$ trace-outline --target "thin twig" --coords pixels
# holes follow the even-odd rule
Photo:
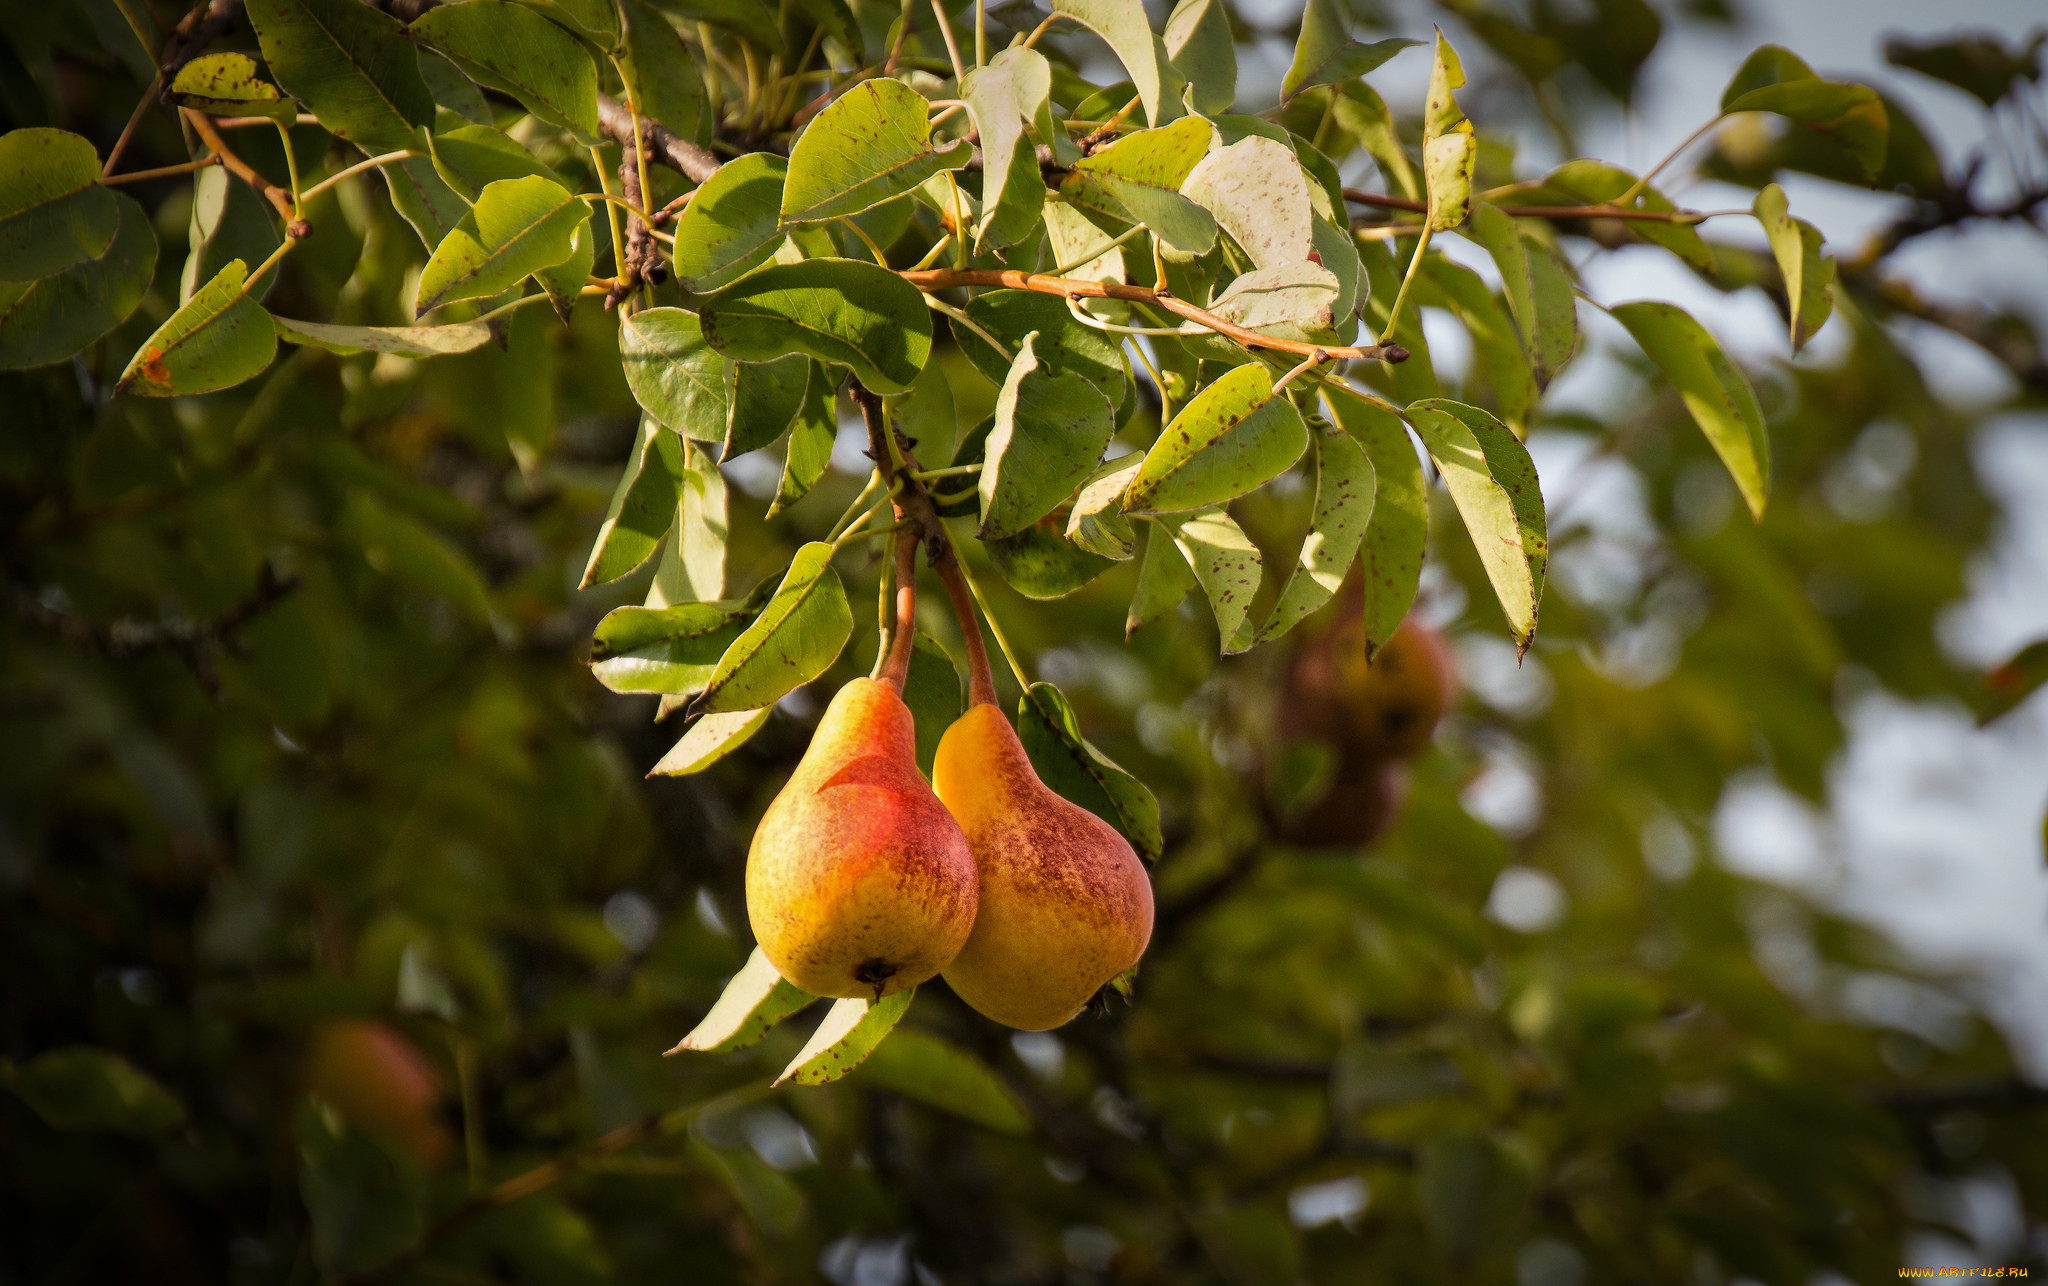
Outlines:
[[[1723,212],[1704,212],[1689,210],[1664,211],[1629,208],[1610,203],[1590,205],[1564,206],[1527,205],[1497,205],[1502,212],[1512,216],[1564,220],[1592,219],[1597,218],[1674,223],[1684,225],[1696,224]],[[1341,192],[1347,201],[1377,208],[1420,213],[1426,212],[1426,201],[1344,187]]]
[[[302,204],[311,200],[345,180],[358,174],[420,155],[410,150],[402,150],[376,156],[354,164],[318,182],[304,192],[301,199]]]
[[[311,234],[311,225],[296,217],[291,194],[268,180],[231,149],[206,115],[191,109],[181,108],[181,113],[203,142],[220,160],[227,169],[252,187],[276,209],[287,225],[287,236],[294,238],[302,238]]]
[[[130,115],[121,133],[107,155],[102,172],[102,183],[106,182],[138,129],[141,122],[150,107],[156,104],[162,77],[160,72],[152,80]]]
[[[210,155],[199,160],[108,177],[103,175],[100,181],[103,186],[112,186],[178,175],[212,167],[221,163],[219,155]]]
[[[1230,323],[1201,308],[1151,288],[1112,282],[1083,281],[1013,270],[977,269],[973,270],[933,269],[899,273],[918,289],[929,292],[957,287],[999,287],[1051,294],[1068,298],[1108,298],[1151,305],[1192,321],[1249,348],[1260,348],[1306,356],[1318,350],[1317,345],[1265,335]],[[1356,347],[1319,346],[1330,358],[1400,362],[1408,357],[1407,349],[1391,343]]]

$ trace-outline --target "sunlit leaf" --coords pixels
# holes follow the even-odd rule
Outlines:
[[[783,238],[778,210],[788,161],[771,153],[751,153],[727,162],[697,190],[674,223],[675,267],[678,279],[694,291],[712,291],[767,261]]]
[[[591,216],[588,206],[556,183],[538,176],[495,181],[483,189],[474,206],[436,248],[420,275],[416,316],[444,303],[495,296],[536,271],[562,263],[574,252],[576,229]]]
[[[276,351],[277,335],[268,313],[243,291],[248,272],[241,260],[234,260],[165,321],[141,346],[122,374],[116,390],[140,396],[159,397],[208,392],[240,384],[267,369]]]
[[[772,265],[746,277],[705,301],[700,315],[706,342],[726,355],[742,361],[769,361],[794,351],[850,368],[870,390],[887,395],[907,391],[931,354],[930,316],[917,289],[895,274],[865,261],[841,259],[812,259],[797,263]]]
[[[854,86],[816,116],[792,146],[780,206],[781,220],[786,223],[813,221],[854,214],[910,192],[934,174],[964,164],[969,150],[961,141],[935,150],[930,137],[929,110],[925,98],[899,81],[877,77]]]
[[[1189,401],[1159,435],[1125,494],[1124,509],[1134,514],[1196,510],[1231,500],[1252,490],[1289,468],[1307,447],[1307,431],[1299,413],[1287,399],[1273,397],[1271,372],[1259,363],[1244,364],[1223,375]]]
[[[892,1031],[913,999],[916,988],[908,988],[875,1001],[857,998],[837,999],[809,1041],[775,1081],[777,1085],[791,1080],[800,1085],[821,1085],[840,1078],[859,1066]]]
[[[1103,557],[1121,561],[1132,557],[1135,549],[1135,533],[1131,519],[1122,513],[1120,506],[1121,496],[1144,461],[1141,455],[1135,453],[1103,462],[1081,485],[1068,518],[1065,536],[1079,548]]]
[[[1161,32],[1162,45],[1172,65],[1190,87],[1194,109],[1208,115],[1228,111],[1235,98],[1238,72],[1235,42],[1224,0],[1180,0],[1169,16]]]
[[[1368,657],[1389,639],[1406,616],[1417,592],[1427,536],[1427,493],[1421,464],[1405,423],[1391,410],[1332,384],[1324,387],[1324,397],[1338,425],[1359,442],[1373,470],[1374,503],[1361,548],[1364,596],[1365,645]]]
[[[642,310],[622,320],[619,330],[619,351],[627,384],[644,411],[678,433],[700,441],[723,442],[729,417],[727,360],[706,343],[697,316],[680,308],[661,307]]]
[[[1435,38],[1435,57],[1424,115],[1423,168],[1428,201],[1427,226],[1440,230],[1455,227],[1464,222],[1470,209],[1472,180],[1477,157],[1477,144],[1471,124],[1457,103],[1453,92],[1465,83],[1461,62],[1439,29]]]
[[[1184,85],[1180,73],[1168,59],[1164,45],[1154,33],[1141,0],[1052,0],[1052,13],[1071,16],[1103,39],[1127,70],[1149,124],[1157,127],[1183,115],[1182,96]]]
[[[668,1054],[686,1051],[722,1053],[745,1048],[757,1042],[777,1023],[810,1004],[816,998],[782,979],[762,951],[756,946],[742,970],[732,978],[710,1011]]]
[[[1373,71],[1406,48],[1423,43],[1414,39],[1392,38],[1364,44],[1353,39],[1351,8],[1347,0],[1309,0],[1302,17],[1292,62],[1281,83],[1281,97],[1284,102],[1308,88],[1352,80]]]
[[[837,426],[833,414],[833,389],[822,371],[814,371],[807,385],[805,400],[791,429],[784,465],[775,498],[766,515],[770,519],[802,499],[826,471],[836,439]]]
[[[1374,467],[1359,443],[1346,432],[1319,424],[1312,437],[1318,461],[1316,497],[1310,524],[1296,563],[1267,617],[1258,629],[1257,641],[1262,643],[1280,636],[1332,598],[1356,557],[1373,513],[1375,494]]]
[[[407,327],[369,327],[300,321],[272,315],[279,339],[344,355],[366,352],[387,353],[405,357],[424,358],[471,351],[491,341],[490,326],[479,323],[461,323],[439,326]]]
[[[1440,399],[1410,404],[1406,414],[1429,453],[1472,538],[1482,564],[1504,610],[1517,645],[1525,650],[1533,637],[1546,574],[1548,552],[1544,506],[1536,471],[1526,449],[1503,424],[1482,409]]]
[[[1252,135],[1205,156],[1186,177],[1181,194],[1206,208],[1259,268],[1290,267],[1307,260],[1312,247],[1309,183],[1291,145]]]
[[[702,693],[701,708],[707,713],[754,709],[768,705],[823,673],[837,659],[852,631],[852,615],[841,581],[830,563],[833,549],[823,542],[812,542],[799,549],[775,594],[750,627],[728,648]]]
[[[982,212],[976,230],[976,253],[1002,249],[1028,236],[1041,222],[1046,191],[1035,149],[1024,129],[1030,112],[1049,97],[1051,78],[1049,63],[1035,50],[1019,48],[1002,51],[988,66],[970,72],[960,91],[973,113],[983,155]]]
[[[635,446],[617,485],[578,588],[611,582],[633,571],[650,557],[675,521],[685,465],[683,440],[652,416],[643,416]]]
[[[1207,597],[1218,626],[1224,654],[1229,655],[1249,649],[1253,641],[1246,617],[1263,577],[1262,555],[1246,534],[1224,510],[1216,508],[1184,518],[1169,518],[1160,520],[1174,533],[1175,541]]]
[[[255,60],[246,54],[231,52],[201,54],[179,70],[170,87],[170,97],[180,105],[216,115],[243,116],[270,116],[288,121],[297,115],[298,105],[285,97],[275,85],[264,79]]]
[[[1505,297],[1538,389],[1546,387],[1550,380],[1571,358],[1578,344],[1576,304],[1567,267],[1551,245],[1521,231],[1515,220],[1490,203],[1476,202],[1465,231],[1488,251],[1501,275]]]
[[[1790,337],[1793,350],[1796,354],[1827,320],[1833,306],[1830,290],[1836,271],[1834,260],[1822,253],[1823,237],[1810,223],[1791,217],[1784,191],[1775,183],[1760,190],[1752,206],[1759,224],[1763,227],[1784,280],[1789,309]]]
[[[739,748],[765,725],[775,708],[772,704],[759,709],[707,713],[696,719],[682,737],[649,771],[648,776],[687,776],[706,770]],[[802,996],[806,1003],[811,997]]]
[[[1142,223],[1168,245],[1186,255],[1202,255],[1214,245],[1217,225],[1214,216],[1178,191],[1214,141],[1214,128],[1202,117],[1185,117],[1167,126],[1128,134],[1103,149],[1075,162],[1060,186],[1061,195],[1070,202],[1127,223]]]
[[[1771,463],[1767,430],[1754,394],[1743,374],[1723,353],[1713,336],[1687,313],[1673,305],[1653,300],[1619,305],[1610,310],[1664,374],[1729,471],[1753,516],[1760,520],[1769,490]]]

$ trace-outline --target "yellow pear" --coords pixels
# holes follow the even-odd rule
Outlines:
[[[978,909],[975,860],[958,825],[927,784],[916,764],[913,716],[885,671],[885,679],[855,679],[835,694],[795,772],[767,810],[753,838],[745,874],[749,918],[760,947],[782,977],[803,990],[822,996],[880,998],[927,980],[950,962],[966,940]]]
[[[1148,876],[1130,845],[1113,826],[1049,789],[1036,774],[1013,728],[992,701],[977,631],[968,644],[977,700],[946,732],[936,752],[933,778],[938,796],[961,825],[980,872],[980,908],[966,945],[942,973],[957,996],[991,1019],[1015,1028],[1038,1031],[1060,1026],[1078,1014],[1102,986],[1136,963],[1149,941],[1155,908]]]

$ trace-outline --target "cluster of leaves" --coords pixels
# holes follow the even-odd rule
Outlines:
[[[0,364],[8,374],[6,756],[2,878],[28,891],[5,921],[9,988],[5,1207],[28,1276],[133,1256],[161,1277],[501,1269],[547,1280],[855,1277],[915,1258],[946,1279],[1321,1280],[1366,1274],[1570,1281],[1590,1258],[1603,1277],[1882,1275],[1897,1259],[1906,1175],[1998,1164],[2040,1210],[2040,1122],[1986,1026],[1852,1022],[1858,980],[1957,1004],[1858,933],[1707,865],[1681,869],[1727,776],[1764,758],[1789,786],[1819,792],[1844,664],[1909,695],[1965,691],[1932,636],[1986,517],[1962,450],[1972,422],[1931,396],[1885,321],[1940,311],[1899,297],[1875,257],[1837,267],[1774,183],[1787,170],[1966,197],[1905,111],[1766,47],[1736,72],[1723,115],[1780,122],[1765,149],[1719,144],[1703,169],[1751,185],[1768,255],[1713,242],[1645,176],[1586,159],[1519,180],[1459,104],[1466,72],[1441,35],[1421,111],[1395,113],[1361,77],[1418,41],[1361,39],[1341,2],[1310,3],[1278,105],[1235,113],[1235,16],[1218,0],[1186,0],[1155,34],[1135,0],[1056,0],[1051,15],[695,0],[478,0],[386,10],[343,0],[208,5],[160,41],[143,5],[58,13],[6,33],[5,56],[66,97],[0,94]],[[801,747],[808,692],[860,669],[849,587],[899,488],[926,490],[1019,656],[1020,731],[1043,776],[1156,858],[1162,922],[1130,1013],[1013,1046],[946,998],[837,1007],[807,1040],[777,1024],[805,1001],[746,955],[734,893],[748,825]],[[1408,819],[1372,854],[1295,851],[1268,841],[1261,775],[1280,640],[1360,574],[1375,641],[1408,613],[1430,566],[1434,609],[1477,639],[1500,622],[1557,689],[1547,710],[1473,707],[1422,765]],[[1650,379],[1627,428],[1548,417],[1542,391],[1584,346],[1570,248],[1640,245],[1779,302],[1795,351],[1835,312],[1852,337],[1829,365],[1744,374],[1695,320],[1657,301],[1611,304]],[[1605,597],[1573,552],[1597,542],[1544,508],[1527,436],[1590,430],[1643,476],[1659,541],[1655,582]],[[367,1019],[434,1066],[460,1108],[465,1176],[299,1064],[332,1023]],[[1624,3],[1604,25],[1454,6],[1541,105],[1571,61],[1623,98],[1659,29]],[[1815,516],[1892,421],[1926,444],[1881,522]],[[1541,821],[1506,837],[1473,821],[1459,790],[1486,762],[1520,753],[1544,767]],[[1479,910],[1509,864],[1549,871],[1573,896],[1563,924],[1523,934]],[[925,755],[960,705],[947,621],[930,618],[908,685]],[[1956,83],[2031,86],[2036,54],[1959,44],[1895,55]],[[845,400],[859,392],[894,426],[873,473],[832,467]],[[1419,320],[1427,308],[1471,336],[1470,371],[1438,371]],[[1683,659],[1644,682],[1610,659],[1662,629]],[[1090,84],[1057,22],[1106,43],[1128,80]],[[2040,346],[1964,316],[1945,322],[2020,368]],[[1821,963],[1814,977],[1765,973],[1788,939]],[[645,721],[645,693],[693,718],[680,740]],[[1442,252],[1454,234],[1493,262],[1501,288]],[[693,1060],[654,1053],[689,1023]],[[141,1230],[108,1245],[94,1217]]]

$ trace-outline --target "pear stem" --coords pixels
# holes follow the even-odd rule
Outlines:
[[[919,536],[907,527],[897,534],[895,545],[895,579],[896,619],[889,643],[887,656],[877,677],[901,694],[906,679],[915,631],[916,592],[915,587],[915,554]]]
[[[969,684],[968,708],[984,704],[995,705],[997,699],[980,622],[955,551],[948,552],[955,552],[938,570],[960,628],[967,655]]]

